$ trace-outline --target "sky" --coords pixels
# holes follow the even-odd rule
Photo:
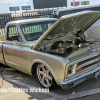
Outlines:
[[[27,12],[25,10],[21,10],[21,6],[27,6],[30,5],[31,6],[31,11],[34,11],[34,7],[33,7],[33,0],[0,0],[0,14],[3,14],[3,13],[15,13],[14,11],[11,11],[9,10],[9,7],[19,6],[20,7],[20,11],[16,11],[16,13],[22,13],[22,12]],[[100,4],[100,0],[75,0],[75,1],[78,1],[81,2],[81,1],[90,1],[90,5],[93,5],[93,4]],[[73,0],[67,0],[67,6],[68,8],[73,7],[71,6],[71,2],[73,2]],[[81,3],[80,4],[79,6],[82,6]],[[84,6],[84,5],[83,6]]]
[[[20,6],[20,11],[16,11],[16,13],[18,13],[25,12],[25,10],[22,11],[21,8],[21,6],[26,6],[31,5],[31,9],[34,10],[33,7],[33,0],[0,0],[0,14],[7,13],[15,13],[14,11],[10,11],[9,8],[9,7]]]

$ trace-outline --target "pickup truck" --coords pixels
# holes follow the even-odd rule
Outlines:
[[[73,87],[88,79],[97,77],[100,73],[100,40],[86,37],[84,33],[88,28],[100,18],[100,12],[88,11],[83,11],[85,12],[80,12],[64,16],[57,20],[56,18],[45,18],[33,19],[29,19],[14,21],[7,23],[5,31],[6,31],[5,36],[5,41],[0,41],[0,63],[4,64],[30,75],[36,74],[38,80],[41,85],[46,88],[53,89],[56,84],[60,86],[64,89],[68,89]]]

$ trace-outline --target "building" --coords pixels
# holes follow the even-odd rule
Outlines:
[[[64,7],[56,7],[50,8],[38,9],[34,9],[34,4],[33,0],[29,0],[29,2],[27,2],[24,0],[19,0],[21,1],[16,3],[15,0],[13,3],[9,2],[7,3],[3,3],[3,1],[1,2],[0,0],[0,7],[1,11],[0,9],[0,14],[9,13],[19,13],[32,11],[36,10],[34,11],[46,10],[50,9],[48,10],[56,9],[60,9],[69,8],[73,7],[73,1],[75,1],[75,3],[76,7],[81,6],[85,6],[89,5],[100,4],[100,0],[85,0],[87,1],[83,0],[66,0],[67,2],[66,1],[66,6]],[[19,7],[19,10],[16,11],[8,9],[11,7],[17,7],[15,6]],[[30,6],[30,9],[26,10],[25,11],[25,6]],[[9,0],[11,1],[13,0]],[[2,9],[3,7],[3,11]]]

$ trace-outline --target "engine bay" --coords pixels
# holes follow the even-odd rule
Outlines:
[[[67,56],[77,50],[79,50],[83,48],[94,44],[98,42],[100,42],[100,40],[98,39],[91,39],[85,36],[84,32],[81,30],[82,31],[78,31],[77,34],[73,33],[74,34],[64,34],[56,36],[54,36],[51,38],[52,37],[48,37],[42,42],[41,42],[37,49],[39,51],[47,53],[56,55],[64,57]]]

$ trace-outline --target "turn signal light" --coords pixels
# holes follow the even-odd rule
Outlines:
[[[78,68],[77,71],[78,72],[82,70],[82,68]]]

